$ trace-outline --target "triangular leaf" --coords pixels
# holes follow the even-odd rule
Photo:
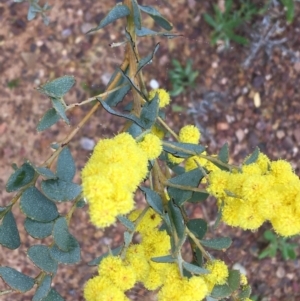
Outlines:
[[[51,289],[48,295],[43,299],[41,300],[44,301],[65,301],[57,291],[53,289]]]
[[[33,297],[32,301],[40,301],[48,295],[50,291],[51,287],[51,283],[52,279],[50,275],[45,275],[45,276],[42,281],[39,285]]]
[[[47,197],[53,201],[62,202],[70,201],[74,199],[80,194],[81,190],[81,186],[77,184],[71,182],[67,182],[59,179],[55,180],[43,180],[41,186],[42,190]]]
[[[163,28],[169,31],[170,29],[171,31],[173,27],[172,23],[171,23],[160,14],[157,10],[152,7],[148,6],[139,5],[140,9],[154,19],[157,24]]]
[[[34,283],[34,279],[28,276],[23,274],[12,268],[4,266],[0,267],[0,277],[13,289],[23,293],[30,290],[33,287]]]
[[[131,0],[132,4],[133,12],[134,23],[136,28],[139,29],[141,29],[141,17],[140,10],[138,4],[136,0]]]
[[[37,13],[35,9],[31,4],[28,9],[27,18],[28,21],[30,21],[34,19],[36,15],[36,13]]]
[[[244,165],[249,165],[256,162],[259,156],[260,151],[258,147],[256,147],[253,153],[247,158],[246,159],[244,163]]]
[[[57,270],[58,265],[56,261],[50,256],[49,247],[45,245],[32,245],[28,250],[27,254],[31,261],[38,267],[42,270],[48,273],[55,274]]]
[[[130,90],[131,88],[129,84],[126,85],[114,92],[109,94],[108,96],[104,98],[104,100],[108,105],[112,107],[115,106],[122,101],[127,94]],[[122,77],[118,86],[120,85],[124,85],[125,81],[126,80]]]
[[[126,5],[118,4],[110,11],[109,12],[96,28],[94,28],[88,31],[87,33],[88,33],[99,30],[100,29],[115,21],[120,18],[127,16],[130,14],[130,10],[129,9]]]
[[[10,176],[6,185],[6,191],[8,192],[12,192],[17,190],[30,183],[33,179],[35,174],[34,170],[30,164],[26,162]]]
[[[163,145],[163,149],[167,152],[172,154],[177,157],[186,158],[190,157],[191,156],[198,155],[205,151],[205,147],[203,146],[189,143],[169,142],[171,141],[165,142],[164,140]]]
[[[144,128],[144,125],[140,119],[134,115],[130,114],[125,114],[117,112],[110,107],[103,101],[101,99],[97,98],[100,102],[105,110],[111,114],[116,116],[125,118],[126,119],[130,120],[134,122],[141,127]]]
[[[231,295],[232,291],[228,285],[226,284],[222,285],[215,285],[210,295],[211,297],[219,299],[224,298],[225,298]]]
[[[221,250],[229,248],[232,242],[232,240],[228,237],[220,237],[222,238],[217,238],[209,240],[201,240],[201,244],[206,247],[218,250]]]
[[[26,218],[25,223],[24,221],[24,226],[29,235],[33,237],[34,238],[41,239],[47,237],[52,234],[52,231],[54,222],[50,222],[46,223],[36,221],[29,218]]]
[[[45,167],[38,167],[34,166],[31,162],[31,165],[39,175],[46,179],[56,179],[57,177],[51,170]]]
[[[154,191],[151,189],[144,187],[140,187],[140,191],[141,189],[145,194],[146,200],[150,207],[159,214],[162,215],[164,211],[163,204],[161,197]]]
[[[120,215],[117,217],[118,219],[129,231],[133,232],[135,228],[135,227],[134,223],[130,221],[130,220],[125,217],[121,215]]]
[[[159,43],[157,43],[152,53],[145,57],[140,60],[138,65],[138,69],[137,73],[145,66],[151,63],[152,63],[154,56],[157,51],[159,47]]]
[[[188,271],[193,274],[200,275],[207,274],[211,273],[208,270],[201,267],[197,266],[196,265],[185,262],[183,262],[183,267]]]
[[[67,264],[74,264],[79,262],[80,260],[81,255],[80,254],[80,247],[77,241],[75,240],[76,244],[75,242],[76,245],[71,251],[67,252],[63,252],[63,251],[59,249],[57,245],[53,245],[50,249],[50,256],[55,260],[60,263]]]
[[[66,181],[70,181],[71,182],[74,177],[76,172],[76,168],[74,160],[70,151],[68,147],[65,147],[60,153],[58,157],[57,164],[57,168],[56,172],[58,177]]]
[[[143,124],[145,129],[149,129],[152,127],[156,120],[158,114],[159,106],[159,101],[157,93],[154,98],[149,102],[147,102],[143,107],[140,116],[140,118]]]
[[[233,291],[237,290],[240,286],[240,272],[237,270],[230,270],[229,272],[228,281],[227,279],[228,284],[232,291]]]
[[[193,234],[199,239],[202,239],[205,235],[207,231],[207,223],[205,220],[198,218],[200,219],[191,219],[187,222],[187,226],[190,231],[194,233]]]
[[[66,112],[66,108],[63,100],[61,99],[63,98],[51,98],[52,103],[53,107],[56,111],[59,116],[69,125],[69,120],[66,115],[65,110]]]
[[[65,217],[60,217],[55,221],[53,229],[53,237],[56,244],[59,249],[65,252],[69,252],[70,251],[77,246],[77,242],[73,235],[70,234],[69,231],[68,225]]]
[[[130,135],[134,138],[136,138],[142,134],[143,132],[142,128],[135,123],[132,123],[132,124],[128,130],[127,130]]]
[[[73,86],[75,83],[75,78],[72,76],[63,76],[48,82],[45,84],[37,88],[38,91],[52,98],[60,98],[64,96]]]
[[[244,299],[249,298],[251,294],[251,288],[248,284],[245,288],[244,286],[243,288],[239,294],[239,298],[243,300]]]
[[[117,82],[115,85],[117,86],[115,87],[123,86],[123,87],[114,92],[110,93],[107,95],[102,97],[98,97],[98,99],[102,99],[101,100],[106,102],[110,107],[116,106],[118,103],[122,101],[131,88],[131,87],[128,82],[127,79],[122,76]],[[111,77],[109,82],[107,85],[108,88],[111,84],[113,82],[120,71],[118,70],[116,70]]]
[[[195,169],[188,172],[186,172],[173,178],[169,179],[169,183],[177,185],[193,187],[194,188],[198,187],[199,184],[201,180],[204,175],[202,173],[200,169]],[[169,194],[174,200],[177,205],[180,206],[189,199],[190,199],[193,193],[193,191],[189,190],[180,189],[173,187],[168,187],[168,192]]]
[[[51,108],[44,114],[42,118],[39,122],[37,126],[37,131],[41,132],[42,131],[47,130],[45,129],[49,128],[57,122],[61,117],[59,116],[54,108]]]
[[[222,147],[219,152],[218,157],[218,159],[224,163],[228,163],[229,159],[229,149],[227,141]]]
[[[170,213],[169,217],[170,215],[171,222],[173,226],[176,231],[178,237],[180,241],[184,238],[185,233],[185,229],[184,220],[180,209],[171,199],[168,203],[168,206]]]
[[[187,200],[187,202],[192,203],[196,203],[201,202],[207,199],[209,195],[208,193],[202,192],[193,192],[192,197]]]
[[[153,261],[159,263],[171,263],[176,262],[176,259],[174,258],[170,255],[165,255],[167,256],[154,257],[150,259]]]
[[[58,213],[56,205],[42,194],[37,188],[33,187],[28,187],[21,196],[20,207],[23,213],[30,218],[37,221],[44,222],[49,222],[53,220],[58,217]]]
[[[165,37],[169,39],[175,38],[180,36],[182,35],[176,34],[175,34],[167,32],[157,32],[144,27],[143,27],[139,30],[140,29],[136,29],[136,32],[137,36],[141,37],[156,36],[160,36]]]
[[[139,89],[128,75],[120,69],[119,70],[119,71],[121,74],[127,81],[131,86],[131,87],[135,89],[140,96],[144,99],[146,99],[146,97]]]
[[[5,215],[0,226],[0,244],[10,249],[17,249],[20,245],[20,238],[17,226],[13,215],[11,211],[8,211]]]

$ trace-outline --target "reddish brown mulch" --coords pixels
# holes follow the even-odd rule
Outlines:
[[[141,39],[140,46],[142,56],[150,53],[156,43],[160,41],[160,48],[152,65],[146,67],[144,74],[148,84],[151,79],[156,79],[162,87],[172,88],[168,79],[171,58],[177,58],[184,64],[186,58],[193,58],[194,69],[199,71],[196,88],[172,101],[185,109],[177,114],[170,107],[167,113],[167,120],[177,130],[184,124],[195,123],[205,129],[202,142],[208,145],[209,152],[214,153],[227,141],[230,146],[232,161],[238,163],[257,146],[273,159],[284,158],[290,161],[299,174],[300,111],[299,78],[300,74],[299,41],[300,19],[296,17],[293,25],[286,25],[278,9],[273,11],[271,27],[278,20],[283,31],[278,30],[268,39],[261,18],[256,20],[254,26],[246,28],[256,40],[260,40],[261,46],[247,68],[242,66],[253,53],[253,48],[233,44],[229,51],[218,51],[209,44],[210,29],[201,15],[211,7],[209,1],[144,1],[143,5],[154,3],[174,23],[175,31],[183,35],[177,39]],[[52,142],[61,140],[72,129],[61,122],[43,133],[37,133],[35,127],[42,115],[50,106],[48,99],[37,92],[35,88],[46,81],[66,74],[74,75],[77,81],[76,86],[66,96],[67,103],[81,102],[99,90],[103,90],[109,77],[122,58],[123,48],[110,48],[109,43],[123,41],[123,24],[120,20],[104,30],[88,36],[83,34],[99,22],[112,4],[101,1],[76,1],[55,3],[50,15],[52,22],[47,28],[39,19],[27,23],[27,4],[0,3],[0,76],[1,98],[0,129],[0,207],[7,204],[12,196],[5,192],[5,184],[12,171],[11,163],[21,165],[25,157],[36,164],[41,164],[51,153],[49,146]],[[256,233],[220,226],[217,231],[217,235],[229,235],[234,241],[228,252],[219,254],[229,265],[239,263],[244,266],[253,289],[253,295],[257,295],[261,300],[300,300],[300,266],[299,255],[295,261],[283,261],[280,254],[271,259],[257,260],[257,254],[266,245],[261,237],[266,225]],[[82,248],[82,262],[74,266],[62,266],[54,280],[54,286],[67,301],[82,300],[82,286],[95,273],[96,268],[87,267],[87,262],[104,252],[107,244],[115,247],[122,239],[122,226],[117,226],[103,232],[95,229],[88,221],[88,216],[86,208],[75,213],[71,225],[71,231],[77,238]],[[108,136],[117,131],[120,120],[98,111],[73,140],[70,145],[79,172],[84,165],[90,152],[82,147],[81,138],[90,138],[96,141],[103,136]],[[23,217],[18,208],[13,208],[21,235],[22,245],[20,249],[11,251],[1,247],[1,265],[9,265],[31,276],[36,276],[38,272],[26,256],[26,249],[35,241],[27,236],[22,225]],[[216,218],[216,207],[211,201],[194,208],[192,216]],[[74,109],[70,116],[72,126],[76,125],[88,111],[88,106]],[[24,295],[14,294],[1,296],[0,300],[31,300],[33,290]],[[135,300],[154,300],[152,296],[143,295],[144,291],[135,289]],[[273,47],[274,41],[286,38],[285,42]],[[146,18],[145,25],[151,27],[154,22]],[[14,88],[9,88],[15,80],[19,81]],[[0,290],[7,287],[1,282]],[[297,11],[299,16],[299,4],[296,4]]]

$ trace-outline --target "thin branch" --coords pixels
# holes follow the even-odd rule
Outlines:
[[[209,253],[205,250],[199,241],[193,233],[186,227],[186,229],[185,230],[187,234],[193,241],[202,253],[204,257],[208,260],[211,260],[212,258]]]
[[[178,141],[179,141],[179,138],[177,134],[165,123],[161,117],[158,117],[157,119],[166,130]]]

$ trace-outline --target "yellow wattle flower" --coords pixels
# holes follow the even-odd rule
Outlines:
[[[150,133],[146,135],[145,135],[144,139],[140,142],[139,141],[138,145],[146,154],[149,160],[152,160],[158,158],[162,151],[163,150],[162,145],[161,139],[160,139],[155,135],[151,133]]]
[[[179,132],[179,141],[185,143],[199,144],[200,137],[201,135],[199,129],[193,125],[187,125],[183,127],[182,127]]]
[[[159,102],[159,106],[160,108],[164,108],[166,106],[170,103],[170,96],[168,92],[164,89],[154,89],[149,92],[149,98],[150,100],[154,98],[156,93],[158,94]]]
[[[89,204],[90,215],[92,223],[98,227],[107,227],[115,222],[118,214],[126,214],[134,208],[133,193],[141,181],[146,177],[148,170],[148,157],[146,153],[129,133],[122,133],[111,139],[106,139],[99,141],[95,148],[91,157],[82,171],[82,182],[83,194]]]

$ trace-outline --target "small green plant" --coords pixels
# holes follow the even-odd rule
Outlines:
[[[173,69],[169,71],[169,75],[172,85],[172,89],[169,93],[173,96],[177,96],[182,93],[184,93],[187,89],[196,87],[195,86],[195,81],[199,74],[199,72],[192,69],[192,60],[188,59],[185,66],[181,65],[179,61],[175,59],[172,60]]]
[[[285,9],[286,18],[288,23],[292,23],[294,19],[295,13],[295,11],[294,0],[280,0]]]
[[[10,89],[13,89],[18,87],[20,83],[20,80],[18,79],[14,79],[10,81],[7,83],[7,87]]]
[[[263,235],[263,236],[269,243],[267,247],[259,254],[258,258],[261,259],[267,257],[275,257],[277,253],[277,251],[280,251],[284,260],[293,259],[297,258],[296,257],[295,249],[298,245],[293,243],[288,242],[288,238],[284,237],[277,236],[275,233],[269,230],[266,230]]]
[[[204,18],[207,23],[214,29],[211,36],[211,44],[215,46],[218,41],[223,41],[227,49],[232,41],[233,41],[243,45],[248,43],[248,39],[240,35],[236,34],[237,29],[246,22],[252,20],[253,16],[259,13],[259,11],[255,5],[249,1],[240,1],[240,5],[237,8],[233,6],[233,0],[226,0],[225,5],[224,12],[215,4],[213,4],[214,12],[214,17],[208,14],[204,14]]]
[[[37,15],[37,14],[41,14],[42,19],[45,25],[49,25],[50,21],[46,13],[52,8],[47,2],[42,6],[39,5],[39,0],[28,0],[26,1],[29,2],[29,6],[28,11],[27,18],[29,21],[34,19]],[[14,0],[14,2],[21,3],[25,1],[27,0],[24,0]]]

